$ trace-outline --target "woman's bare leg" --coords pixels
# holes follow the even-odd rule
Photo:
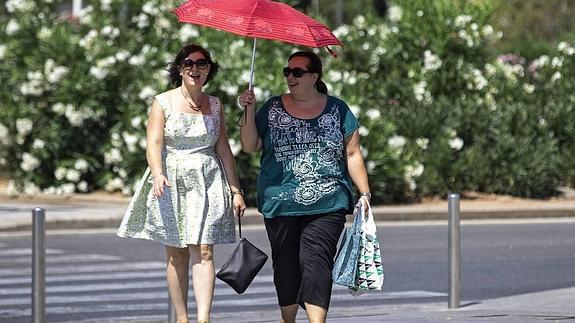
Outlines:
[[[213,260],[213,245],[200,244],[202,245],[189,245],[189,250],[191,258],[192,274],[192,280],[197,309],[197,320],[209,322],[214,290],[215,278],[215,272]]]
[[[280,322],[281,323],[295,323],[295,321],[299,305],[297,304],[291,304],[293,305],[284,306],[280,306],[280,309],[282,318]]]
[[[327,313],[326,309],[323,308],[319,306],[306,303],[305,304],[306,310],[308,317],[310,323],[325,323],[326,321]]]
[[[170,297],[175,309],[177,322],[180,323],[188,322],[188,314],[187,307],[189,283],[189,262],[190,256],[186,248],[178,248],[166,246],[167,264],[167,280]]]

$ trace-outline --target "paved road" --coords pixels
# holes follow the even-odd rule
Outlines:
[[[162,246],[152,242],[115,238],[111,232],[52,234],[47,237],[48,247],[48,322],[115,322],[129,319],[142,322],[161,322],[165,317],[167,303]],[[497,224],[464,225],[462,229],[462,303],[469,305],[485,302],[492,298],[575,286],[575,220],[557,223]],[[342,288],[335,288],[330,318],[334,322],[347,322],[346,317],[360,313],[377,317],[378,313],[384,318],[389,309],[403,308],[408,311],[412,308],[445,308],[447,284],[447,232],[444,225],[392,225],[387,223],[379,227],[379,233],[384,242],[384,260],[386,275],[385,292],[353,298]],[[25,322],[30,316],[30,236],[0,234],[0,322]],[[214,304],[213,322],[275,322],[277,315],[269,262],[245,295],[238,296],[228,287],[218,282]],[[260,227],[253,227],[244,233],[250,240],[269,252],[264,233]],[[216,264],[222,264],[233,246],[220,246],[216,251]],[[190,301],[191,312],[195,309]]]

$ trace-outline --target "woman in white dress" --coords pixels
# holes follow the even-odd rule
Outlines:
[[[178,322],[188,322],[187,299],[189,283],[189,266],[192,266],[192,280],[196,302],[198,322],[209,322],[215,279],[215,271],[213,261],[213,245],[236,242],[234,214],[241,217],[246,208],[236,171],[234,158],[229,145],[224,120],[224,111],[218,98],[203,93],[202,87],[216,75],[219,65],[212,60],[208,51],[196,44],[183,47],[169,66],[170,78],[176,88],[157,95],[149,112],[147,130],[147,158],[149,166],[138,186],[118,231],[117,236],[154,240],[165,244],[167,259],[167,278],[170,296],[174,304]]]

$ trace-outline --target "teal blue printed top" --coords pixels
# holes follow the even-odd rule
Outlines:
[[[263,147],[260,164],[260,172],[257,183],[257,198],[258,210],[267,218],[278,216],[297,216],[327,213],[344,209],[348,210],[353,209],[352,192],[352,185],[347,169],[345,151],[345,139],[352,135],[359,127],[359,123],[344,101],[328,95],[325,108],[320,115],[312,119],[301,119],[291,116],[284,107],[280,96],[270,98],[256,113],[256,124],[259,137],[262,139]]]

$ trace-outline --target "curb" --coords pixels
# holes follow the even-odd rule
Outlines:
[[[460,213],[461,220],[482,219],[525,219],[548,218],[575,218],[575,202],[556,205],[538,206],[508,207],[504,208],[500,207],[462,207]],[[109,214],[105,214],[95,217],[77,216],[73,214],[64,216],[57,214],[51,217],[50,204],[46,205],[47,216],[45,225],[48,230],[61,229],[83,229],[106,228],[118,228],[122,219],[123,214],[128,202],[120,204],[110,204],[115,208]],[[447,205],[437,205],[425,207],[421,206],[400,206],[396,207],[380,206],[372,208],[375,221],[380,222],[403,221],[427,221],[448,220]],[[31,217],[5,221],[0,224],[0,232],[13,231],[26,231],[31,230]],[[242,220],[243,225],[263,225],[263,216],[254,208],[248,208]],[[86,209],[103,207],[102,205],[92,204],[86,204]],[[347,215],[348,223],[353,220],[353,215]],[[75,203],[80,206],[84,203]],[[33,208],[31,203],[30,210]]]

